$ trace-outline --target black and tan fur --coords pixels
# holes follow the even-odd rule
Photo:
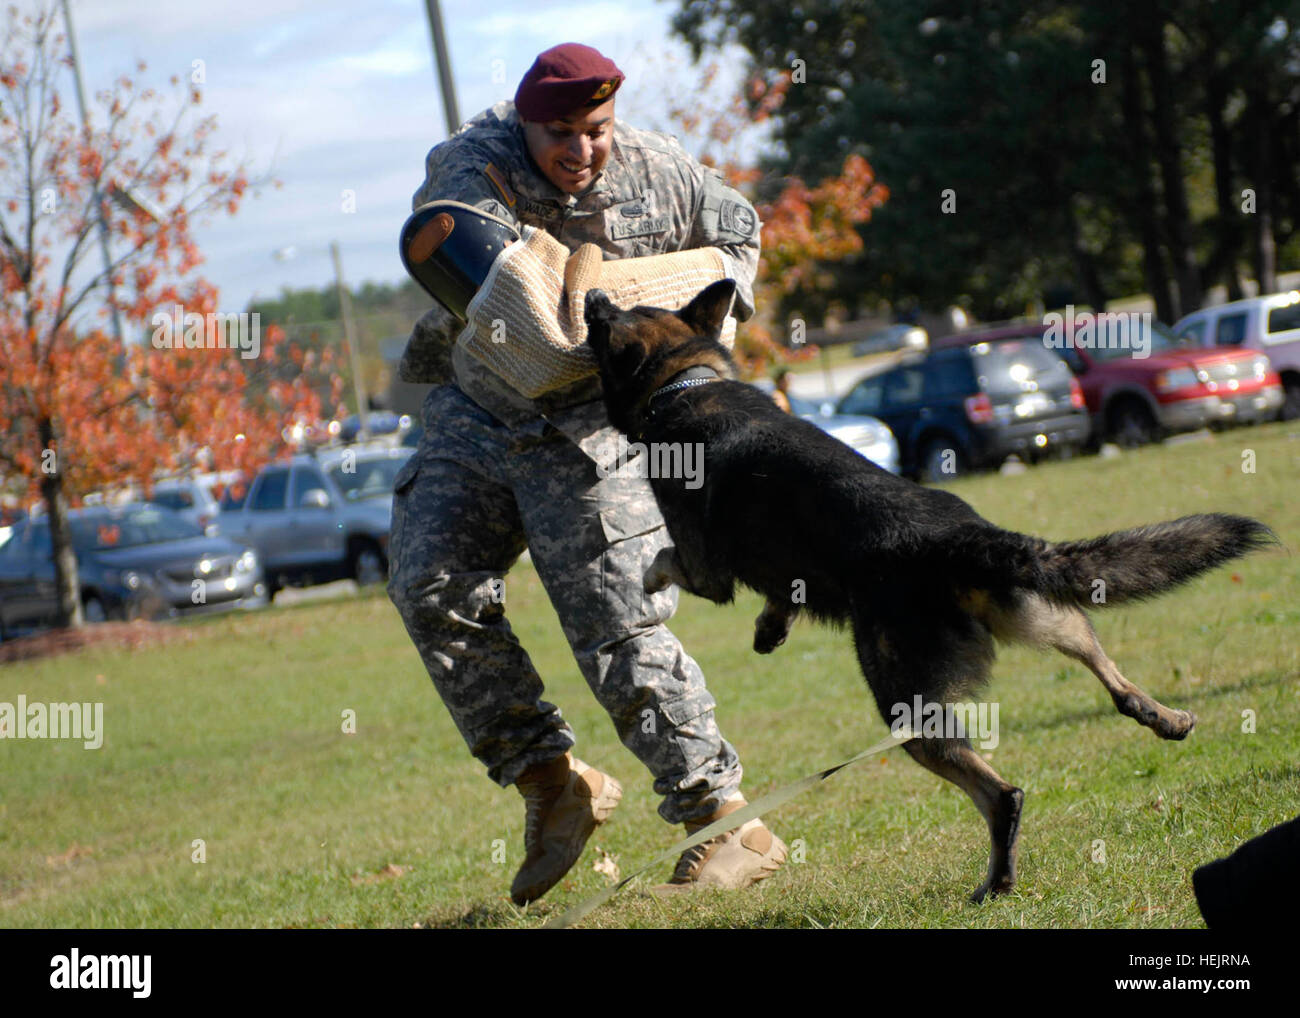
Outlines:
[[[799,610],[819,620],[851,625],[859,662],[882,715],[919,694],[927,704],[969,701],[988,679],[997,640],[1055,649],[1085,664],[1105,686],[1119,711],[1168,739],[1184,739],[1196,722],[1192,713],[1165,707],[1127,680],[1103,650],[1084,611],[1103,580],[1106,606],[1152,597],[1270,541],[1272,531],[1254,519],[1222,514],[1196,515],[1085,540],[1056,543],[1000,529],[950,492],[919,486],[886,472],[809,423],[782,413],[766,395],[736,379],[735,365],[717,339],[735,289],[728,279],[708,287],[679,313],[651,308],[618,309],[598,290],[587,295],[586,318],[611,423],[640,442],[703,443],[703,485],[693,489],[674,477],[651,480],[674,545],[660,554],[646,576],[647,591],[672,584],[721,604],[732,600],[737,581],[765,595],[766,604],[755,625],[754,650],[767,654],[783,643]],[[904,747],[914,759],[971,796],[989,827],[992,844],[986,879],[972,900],[1009,890],[1015,879],[1017,837],[1024,792],[1002,779],[965,739],[916,738]],[[687,369],[710,366],[721,380],[661,396],[651,404],[650,396]],[[807,603],[794,604],[795,581],[801,581]]]

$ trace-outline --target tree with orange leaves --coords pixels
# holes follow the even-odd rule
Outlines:
[[[0,437],[0,481],[33,498],[39,496],[50,520],[61,623],[79,625],[82,620],[76,560],[67,519],[68,507],[96,487],[135,481],[148,491],[157,472],[191,469],[253,469],[281,449],[281,429],[292,419],[319,419],[323,398],[337,405],[342,385],[329,357],[287,349],[281,330],[256,323],[256,357],[227,345],[229,329],[215,330],[218,292],[192,272],[202,259],[190,231],[203,215],[236,212],[251,183],[244,166],[228,167],[223,153],[209,153],[214,118],[190,122],[202,96],[191,84],[173,115],[164,116],[165,98],[123,76],[99,97],[101,123],[83,127],[66,115],[56,79],[66,63],[64,37],[56,30],[54,8],[23,16],[11,6],[0,56]],[[137,329],[154,323],[152,341],[122,345],[103,330],[114,311]],[[173,337],[162,328],[178,304],[184,311],[181,323],[205,323]],[[107,229],[108,267],[96,266],[95,235],[102,221]]]
[[[790,71],[751,78],[743,92],[734,94],[724,110],[707,118],[699,113],[711,104],[698,100],[716,78],[717,65],[710,65],[702,74],[694,98],[670,110],[671,119],[689,134],[704,136],[705,149],[700,161],[718,168],[731,184],[752,200],[762,222],[762,249],[755,287],[757,314],[738,335],[735,354],[742,367],[756,374],[770,361],[796,360],[812,356],[817,350],[810,345],[793,352],[774,341],[774,318],[784,299],[800,291],[810,292],[830,286],[823,266],[853,257],[864,247],[858,229],[889,196],[864,157],[853,153],[845,157],[840,174],[811,187],[797,176],[773,177],[742,161],[737,148],[780,109],[791,83]]]

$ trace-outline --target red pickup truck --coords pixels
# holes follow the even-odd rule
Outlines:
[[[1251,423],[1275,418],[1284,398],[1279,376],[1263,354],[1232,347],[1199,347],[1177,343],[1167,325],[1135,315],[1116,316],[1119,326],[1099,327],[1087,312],[1052,317],[1056,321],[1019,323],[967,331],[934,341],[935,347],[1037,337],[1064,359],[1079,380],[1092,421],[1094,440],[1108,440],[1127,447],[1155,441],[1167,434],[1235,422]]]

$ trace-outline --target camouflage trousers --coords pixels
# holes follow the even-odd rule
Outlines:
[[[388,590],[432,680],[471,751],[497,783],[509,786],[529,766],[554,759],[575,744],[574,734],[557,707],[542,700],[543,682],[508,624],[503,599],[504,575],[527,547],[584,678],[612,720],[621,741],[652,772],[661,815],[672,824],[710,814],[741,785],[742,770],[736,751],[720,734],[702,672],[665,625],[677,607],[676,588],[648,596],[642,588],[642,574],[669,538],[646,479],[599,475],[594,461],[540,416],[525,426],[507,427],[450,384],[432,390],[423,406],[425,431],[419,449],[395,479]]]

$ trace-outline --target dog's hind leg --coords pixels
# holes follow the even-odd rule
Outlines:
[[[925,723],[914,714],[917,698],[923,702],[922,712],[938,705],[953,705],[975,694],[986,682],[994,657],[994,638],[984,622],[960,605],[933,598],[924,601],[919,592],[883,603],[854,606],[854,637],[859,660],[882,716],[890,724],[902,712],[918,736],[903,745],[916,762],[965,791],[986,821],[991,843],[986,881],[970,896],[973,902],[1010,890],[1016,876],[1016,847],[1025,792],[1002,779],[970,745],[965,727],[927,734]],[[928,607],[923,623],[919,605]],[[956,714],[944,709],[945,721]]]
[[[1017,841],[1024,798],[1023,790],[1005,781],[972,748],[966,738],[915,738],[903,746],[916,761],[937,775],[956,784],[970,797],[986,821],[991,839],[991,848],[986,880],[971,896],[972,903],[980,903],[989,893],[995,896],[1011,889],[1015,881]]]
[[[756,619],[753,648],[757,653],[764,654],[770,653],[785,642],[794,621],[799,611],[799,606],[791,602],[779,601],[768,598],[760,614]]]
[[[1011,610],[989,606],[986,616],[996,637],[1003,640],[1053,648],[1087,666],[1105,686],[1120,713],[1150,728],[1163,739],[1180,740],[1189,734],[1197,720],[1193,713],[1164,706],[1125,678],[1104,651],[1087,616],[1077,607],[1056,605],[1034,594],[1022,593]]]

